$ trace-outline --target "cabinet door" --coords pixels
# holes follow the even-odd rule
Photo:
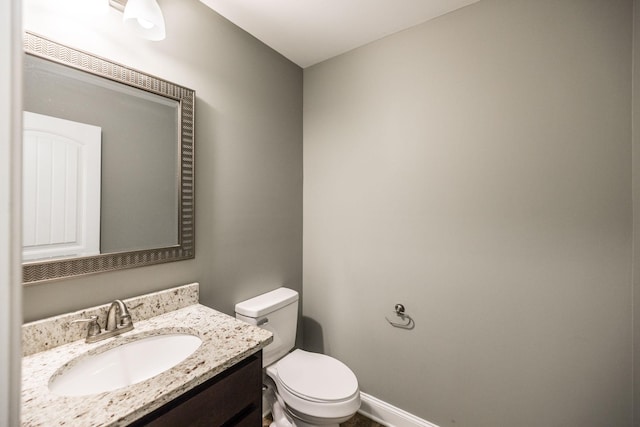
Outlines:
[[[262,351],[235,365],[218,375],[134,423],[130,426],[167,427],[201,427],[242,426],[261,426],[262,382]]]

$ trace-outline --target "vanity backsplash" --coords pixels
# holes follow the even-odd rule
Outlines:
[[[24,324],[22,328],[22,346],[23,356],[27,356],[44,351],[85,338],[87,333],[87,325],[80,323],[70,323],[75,320],[88,318],[93,315],[97,315],[101,322],[105,319],[111,302],[105,304],[77,311]],[[144,320],[198,303],[199,299],[199,283],[193,283],[123,300],[129,309],[133,322]]]

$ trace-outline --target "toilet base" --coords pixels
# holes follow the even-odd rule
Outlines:
[[[339,427],[339,424],[351,418],[351,416],[345,417],[338,419],[330,419],[313,417],[307,414],[299,414],[287,406],[278,394],[275,384],[269,377],[264,383],[263,400],[263,404],[268,405],[262,409],[267,409],[266,413],[270,410],[273,421],[269,427]]]
[[[286,409],[287,414],[292,418],[295,426],[298,427],[339,427],[339,424],[344,422],[350,419],[354,414],[347,416],[339,418],[319,418],[311,416],[307,414],[301,415],[297,414],[292,408],[288,407]]]
[[[321,425],[315,424],[309,424],[301,420],[295,420],[294,422],[294,426],[297,427],[339,427],[339,424],[324,424],[320,426]],[[277,427],[279,426],[275,426],[273,427]]]

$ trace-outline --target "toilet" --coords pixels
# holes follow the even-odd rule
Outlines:
[[[274,421],[270,427],[312,427],[319,426],[336,427],[353,416],[360,407],[360,394],[356,376],[345,364],[327,355],[294,349],[297,328],[299,297],[297,291],[283,287],[236,304],[235,308],[236,318],[273,332],[273,342],[263,349],[263,367],[266,373],[263,397],[263,405],[271,410]]]

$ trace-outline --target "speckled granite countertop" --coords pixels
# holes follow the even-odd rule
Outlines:
[[[40,426],[124,426],[149,413],[261,349],[272,341],[271,333],[199,304],[194,304],[147,319],[135,322],[135,330],[92,344],[86,344],[83,339],[24,357],[22,365],[22,425],[31,427]],[[68,397],[55,395],[48,390],[49,378],[75,357],[99,353],[125,342],[146,336],[167,333],[188,333],[199,336],[202,340],[201,346],[189,357],[171,369],[145,381],[113,391],[81,397]]]

